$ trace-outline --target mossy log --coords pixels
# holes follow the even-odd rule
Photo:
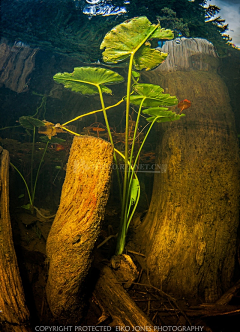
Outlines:
[[[138,229],[134,244],[147,256],[147,267],[150,271],[152,284],[175,296],[194,299],[198,302],[214,302],[230,287],[235,265],[236,243],[239,212],[239,165],[238,142],[235,127],[234,115],[231,109],[229,96],[225,84],[217,72],[219,64],[216,54],[212,53],[212,46],[206,41],[205,48],[198,49],[198,40],[190,39],[187,44],[177,45],[175,41],[167,42],[164,51],[168,50],[170,58],[155,70],[145,75],[145,80],[163,87],[166,92],[176,96],[181,100],[186,98],[191,101],[192,106],[184,111],[186,117],[176,122],[160,124],[157,129],[157,150],[156,165],[165,165],[166,172],[156,172],[151,203],[147,216]],[[177,54],[174,63],[174,57],[170,54]],[[182,60],[178,59],[182,53]]]
[[[0,146],[0,330],[4,332],[27,332],[31,331],[29,324],[29,312],[25,302],[25,298],[15,252],[13,244],[11,222],[9,212],[9,154],[7,150],[3,150]]]
[[[92,251],[100,231],[100,222],[103,217],[109,193],[112,160],[113,156],[113,148],[109,142],[93,137],[83,136],[85,137],[75,137],[73,141],[67,166],[66,176],[62,190],[60,205],[58,210],[47,240],[47,254],[50,264],[49,273],[46,290],[47,292],[47,298],[51,311],[56,319],[64,324],[77,324],[81,319],[85,303],[84,299],[87,280],[87,276],[92,260]]]

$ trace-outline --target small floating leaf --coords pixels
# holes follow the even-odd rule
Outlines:
[[[38,119],[34,118],[30,116],[23,116],[19,118],[19,122],[23,128],[28,129],[34,130],[33,129],[35,128],[33,127],[38,127],[45,126],[45,123],[42,121]]]

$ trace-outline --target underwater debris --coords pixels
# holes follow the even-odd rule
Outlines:
[[[185,99],[181,101],[178,103],[178,108],[180,108],[180,113],[184,110],[190,107],[191,105],[191,101],[187,100],[189,99]]]
[[[107,131],[106,130],[106,129],[98,127],[93,127],[92,130],[97,132],[97,136],[99,137],[99,132]]]
[[[65,150],[65,148],[62,144],[58,144],[58,142],[55,147],[55,151],[61,151]]]
[[[59,124],[54,125],[53,123],[44,120],[42,121],[46,124],[45,125],[44,127],[39,127],[38,132],[38,133],[46,135],[50,140],[52,137],[57,135],[57,133],[65,133],[65,131],[61,129],[58,125]]]

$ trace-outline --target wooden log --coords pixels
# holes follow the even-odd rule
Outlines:
[[[53,314],[58,320],[65,324],[75,324],[80,321],[84,307],[84,300],[87,276],[92,260],[91,254],[100,230],[100,222],[103,217],[109,193],[109,187],[113,154],[113,149],[110,143],[94,137],[83,136],[85,137],[75,137],[72,145],[68,162],[66,176],[62,190],[60,205],[58,210],[47,241],[47,254],[50,261],[49,273],[46,290],[48,303]]]
[[[218,73],[219,61],[208,41],[200,41],[192,38],[177,45],[175,41],[167,42],[162,51],[169,51],[169,58],[155,70],[144,75],[147,82],[160,85],[166,92],[177,96],[180,101],[186,98],[192,102],[191,108],[184,110],[186,117],[179,121],[157,125],[157,155],[155,163],[159,168],[154,176],[154,182],[152,198],[149,210],[145,219],[138,229],[135,238],[135,251],[139,250],[147,256],[147,264],[153,285],[176,297],[191,298],[198,302],[215,302],[230,288],[235,265],[237,229],[239,222],[239,162],[238,143],[235,126],[235,121],[231,106],[227,88]]]
[[[18,93],[25,92],[28,90],[29,76],[34,68],[35,64],[35,58],[37,53],[39,49],[34,49],[29,47],[25,45],[20,42],[12,46],[8,44],[7,40],[3,39],[0,44],[0,67],[3,68],[0,75],[0,83],[6,85],[4,86]]]
[[[15,252],[13,242],[10,216],[9,213],[9,154],[7,150],[3,150],[0,146],[0,331],[25,332],[31,331],[29,324],[29,312],[25,302],[25,298]]]
[[[211,57],[216,58],[217,56],[213,44],[205,39],[199,38],[187,38],[183,37],[170,41],[166,42],[163,46],[161,50],[164,52],[168,53],[168,57],[166,59],[154,72],[164,71],[168,72],[181,71],[190,71],[194,70],[207,71],[211,71],[211,65],[217,63],[214,61],[210,61]]]
[[[122,328],[126,327],[130,327],[132,331],[136,326],[141,327],[148,328],[147,331],[154,331],[154,324],[143,312],[136,304],[127,293],[119,281],[114,271],[108,266],[104,266],[101,270],[100,276],[96,285],[94,293],[98,301],[100,298],[100,306],[104,308],[108,314],[112,317],[113,321],[111,324],[112,327],[120,326]],[[106,317],[108,315],[105,313]]]

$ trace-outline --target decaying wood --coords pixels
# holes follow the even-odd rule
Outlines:
[[[223,81],[217,72],[219,64],[217,57],[209,54],[209,44],[206,40],[206,53],[197,52],[193,55],[195,40],[191,39],[188,43],[188,48],[184,52],[182,62],[176,56],[170,67],[166,66],[168,59],[154,71],[145,74],[145,81],[160,85],[166,92],[177,96],[179,100],[189,99],[192,103],[191,107],[183,111],[187,115],[179,121],[161,124],[157,128],[157,155],[155,163],[154,187],[150,207],[146,218],[138,228],[135,238],[135,245],[130,248],[141,252],[147,256],[147,267],[150,272],[151,281],[153,285],[177,297],[194,298],[199,302],[214,302],[231,287],[231,282],[235,265],[236,243],[237,231],[239,220],[239,162],[238,143],[235,126],[235,122],[227,89]],[[172,50],[168,46],[169,58],[172,52],[176,55],[177,44]],[[180,112],[176,106],[175,111]]]
[[[110,315],[113,320],[110,326],[121,326],[122,328],[127,327],[135,328],[136,326],[149,327],[148,331],[154,331],[154,324],[142,311],[130,297],[124,289],[113,270],[109,266],[104,266],[101,270],[100,276],[96,285],[94,293],[97,299],[100,299],[101,306],[104,307],[106,316]]]
[[[187,38],[183,37],[179,38],[166,42],[163,46],[161,50],[169,54],[166,59],[157,70],[170,72],[174,71],[189,70],[201,70],[207,71],[211,70],[211,61],[208,60],[212,57],[216,58],[217,56],[213,44],[204,39],[200,38]]]
[[[229,303],[232,299],[235,295],[236,297],[238,290],[239,292],[240,286],[240,280],[226,292],[222,295],[220,299],[218,299],[215,303],[219,305],[225,305]]]
[[[185,308],[181,310],[174,308],[161,307],[157,310],[159,318],[160,317],[168,317],[170,316],[181,315],[183,311],[187,317],[193,319],[199,318],[203,319],[205,317],[228,316],[238,315],[240,314],[240,310],[239,306],[230,305],[226,305],[206,304],[207,303],[197,306],[193,306]]]
[[[24,293],[19,272],[16,255],[15,253],[12,236],[12,231],[9,210],[9,154],[7,150],[3,150],[0,146],[0,330],[4,332],[23,332],[32,331],[29,327],[29,312],[27,306],[26,308]]]
[[[83,136],[85,137],[75,137],[73,141],[67,166],[66,176],[62,190],[60,205],[58,210],[47,240],[47,253],[50,263],[49,274],[47,284],[47,299],[51,310],[54,316],[65,324],[74,324],[78,323],[81,317],[84,306],[84,290],[87,281],[86,279],[92,260],[92,251],[100,230],[100,222],[104,215],[105,207],[108,198],[113,154],[113,149],[110,143],[94,137]]]
[[[18,93],[24,92],[28,90],[28,82],[29,76],[34,68],[35,64],[35,57],[39,49],[33,49],[25,45],[20,42],[12,46],[8,44],[7,40],[2,40],[0,44],[0,67],[2,70],[0,76],[0,83],[4,84],[8,88]]]

